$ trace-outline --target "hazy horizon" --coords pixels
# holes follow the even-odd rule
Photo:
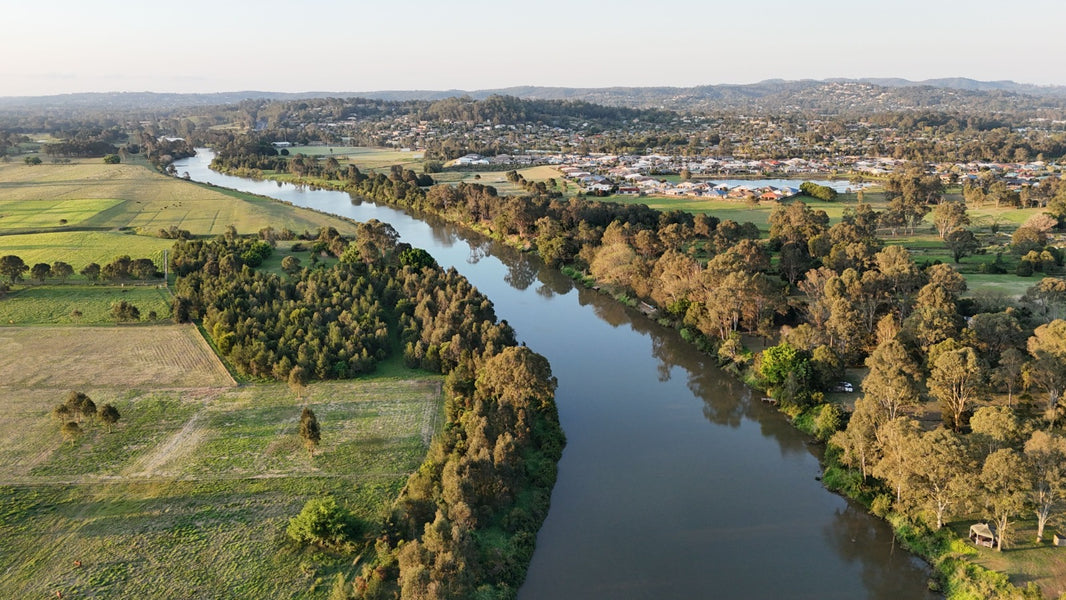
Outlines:
[[[655,4],[621,0],[606,7],[583,0],[546,0],[535,5],[470,0],[459,9],[446,3],[417,0],[364,4],[327,0],[298,4],[277,0],[218,2],[191,0],[176,5],[99,0],[93,3],[55,0],[44,7],[27,2],[5,7],[5,35],[0,38],[0,53],[9,58],[0,68],[0,96],[31,96],[94,92],[212,93],[255,90],[291,93],[405,90],[476,90],[524,86],[604,88],[746,84],[770,79],[901,78],[914,81],[959,77],[983,81],[1007,80],[1038,85],[1066,85],[1066,72],[1051,67],[1066,60],[1066,45],[1059,41],[1058,25],[1066,15],[1066,5],[1045,0],[1021,0],[1005,12],[1001,3],[979,0],[958,8],[914,0],[860,8],[840,0],[815,0],[805,3],[770,0],[716,6],[692,0],[664,0]],[[988,51],[1023,34],[1026,53]]]

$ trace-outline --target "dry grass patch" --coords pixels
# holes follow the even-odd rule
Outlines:
[[[71,327],[0,328],[0,382],[9,387],[74,389],[79,388],[172,388],[223,387],[236,385],[232,378],[193,325],[168,325],[85,328]]]

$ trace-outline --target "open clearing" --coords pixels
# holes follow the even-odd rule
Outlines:
[[[0,422],[0,598],[53,597],[58,590],[67,598],[324,598],[337,571],[352,575],[359,567],[330,553],[304,551],[287,542],[285,527],[307,499],[330,493],[366,522],[371,536],[409,474],[422,462],[430,438],[441,426],[440,377],[314,383],[301,401],[283,384],[258,384],[235,387],[192,326],[120,328],[12,328],[0,330],[3,418]],[[113,403],[123,416],[111,434],[102,424],[83,424],[86,433],[72,444],[63,440],[49,412],[72,388],[84,391],[99,405]],[[312,406],[322,427],[322,442],[312,458],[296,433],[302,405]]]
[[[481,171],[448,171],[430,174],[437,183],[457,184],[461,182],[470,184],[475,183],[495,187],[500,195],[520,195],[529,193],[518,185],[510,182],[506,179],[506,174],[509,170]],[[549,166],[538,166],[527,168],[520,168],[516,170],[526,180],[531,182],[544,181],[554,178],[558,182],[563,182],[563,176],[561,172]]]
[[[393,165],[401,165],[405,168],[415,169],[421,165],[423,157],[422,152],[396,150],[385,148],[315,145],[314,145],[312,146],[297,146],[289,148],[290,156],[301,154],[318,157],[327,157],[332,156],[339,161],[356,164],[359,169],[363,171],[387,168]]]

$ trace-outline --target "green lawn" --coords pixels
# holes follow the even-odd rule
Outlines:
[[[440,183],[457,184],[461,182],[470,184],[475,183],[495,187],[500,195],[520,195],[529,193],[518,185],[510,182],[505,178],[508,171],[498,170],[496,171],[448,171],[431,174],[435,182]],[[550,166],[537,166],[516,170],[524,179],[531,182],[546,181],[553,178],[562,186],[563,174]]]
[[[419,171],[423,157],[423,152],[403,151],[387,148],[314,145],[312,146],[295,146],[289,149],[290,157],[300,153],[308,156],[325,157],[332,156],[342,163],[354,163],[362,170],[375,170],[389,167],[393,165],[399,165]]]
[[[970,296],[984,294],[1002,295],[1012,297],[1018,297],[1024,295],[1027,289],[1039,283],[1041,277],[1040,273],[1032,277],[1021,277],[1011,274],[1002,274],[996,275],[990,274],[962,273],[968,288],[966,295]]]

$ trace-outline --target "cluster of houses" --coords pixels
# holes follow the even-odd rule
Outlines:
[[[716,199],[734,199],[741,200],[752,199],[774,201],[785,199],[800,194],[800,189],[791,187],[755,186],[740,185],[732,186],[706,181],[682,181],[676,183],[644,174],[630,167],[615,167],[608,170],[607,175],[592,173],[579,166],[565,165],[557,168],[566,178],[575,182],[587,192],[613,192],[623,195],[639,196],[643,195],[670,196]]]
[[[798,194],[800,190],[794,188],[727,186],[706,181],[684,181],[675,184],[664,180],[657,175],[688,172],[694,175],[755,176],[771,174],[785,178],[798,178],[823,175],[834,171],[879,177],[892,173],[902,164],[902,160],[884,157],[839,157],[832,159],[747,160],[730,157],[694,158],[655,154],[631,155],[556,153],[531,151],[523,154],[503,154],[492,156],[469,154],[452,162],[455,166],[497,168],[505,167],[520,168],[538,165],[552,165],[587,192],[616,193],[626,195],[684,196],[688,197],[778,200]],[[1026,185],[1032,185],[1058,169],[1042,160],[1025,163],[946,163],[931,166],[931,172],[937,173],[946,184],[962,183],[990,177],[1003,182],[1016,191]]]

